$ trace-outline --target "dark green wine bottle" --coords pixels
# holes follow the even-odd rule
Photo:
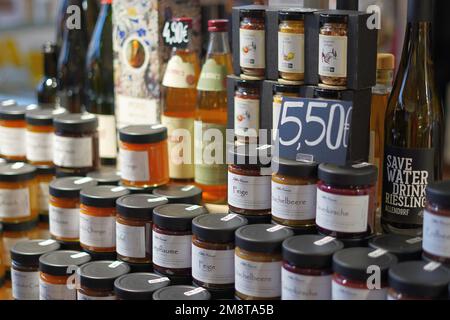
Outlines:
[[[51,43],[46,43],[43,47],[44,73],[44,75],[37,87],[37,100],[40,107],[47,108],[56,108],[57,88],[57,49],[55,44]]]

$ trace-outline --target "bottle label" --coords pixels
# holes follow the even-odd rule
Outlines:
[[[318,189],[317,190],[317,198],[316,221],[318,226],[327,230],[338,232],[351,233],[359,233],[367,231],[369,204],[369,195],[355,196],[347,196],[331,194]]]
[[[331,300],[331,291],[332,275],[318,276],[309,276],[297,274],[289,271],[282,267],[282,300]]]
[[[206,60],[203,66],[197,86],[197,90],[202,91],[226,91],[226,81],[227,71],[225,66],[218,63],[214,59],[210,58]]]
[[[80,212],[78,208],[59,208],[49,204],[49,230],[52,235],[62,238],[75,239],[79,239],[79,216]]]
[[[234,102],[234,111],[235,117],[234,122],[235,134],[239,136],[247,137],[248,136],[253,137],[257,137],[259,128],[260,116],[260,99],[244,99],[235,97]]]
[[[262,176],[258,177],[239,175],[229,172],[228,175],[228,201],[229,205],[239,208],[253,210],[263,210],[271,208],[271,176]]]
[[[136,258],[146,258],[146,228],[143,226],[130,226],[126,225],[116,222],[116,250],[118,254],[125,257]]]
[[[114,115],[106,115],[96,114],[98,121],[99,146],[100,157],[103,158],[113,159],[117,157],[117,142],[116,121]]]
[[[16,300],[39,300],[39,272],[26,272],[18,271],[11,267],[12,296]]]
[[[383,178],[382,205],[382,216],[388,221],[399,223],[414,224],[422,225],[423,213],[426,203],[426,197],[425,190],[428,184],[434,180],[434,149],[413,149],[401,148],[385,145],[385,152]]]
[[[424,212],[423,229],[423,250],[427,252],[436,256],[441,257],[450,258],[450,218],[433,214],[425,210]]]
[[[152,257],[153,263],[161,267],[179,269],[186,269],[191,268],[191,247],[192,235],[173,236],[171,235],[166,235],[153,231],[152,236],[153,241],[152,242],[153,246]]]
[[[254,30],[244,29],[240,28],[240,66],[244,68],[257,68],[261,69],[265,68],[265,30]]]
[[[49,208],[49,183],[47,182],[40,182],[39,185],[38,195],[39,205],[39,212],[48,212]]]
[[[84,168],[93,166],[93,138],[89,137],[74,138],[72,137],[65,137],[54,135],[53,146],[53,157],[55,165],[62,167],[77,168]]]
[[[152,124],[159,123],[159,106],[159,100],[155,99],[147,98],[139,98],[117,94],[116,97],[116,108],[117,126],[119,129],[131,125],[148,125]]]
[[[347,46],[348,38],[345,36],[337,36],[319,35],[319,75],[329,77],[347,77]]]
[[[332,300],[386,300],[387,294],[387,289],[383,288],[379,289],[372,289],[374,290],[364,289],[352,288],[344,286],[340,284],[335,281],[332,281]]]
[[[195,88],[196,84],[196,77],[194,64],[188,62],[184,62],[182,58],[178,55],[174,55],[169,61],[167,65],[162,84],[166,87],[186,89],[190,89]]]
[[[276,298],[281,296],[281,269],[282,265],[281,261],[277,262],[256,262],[242,259],[237,255],[235,255],[235,288],[238,292],[248,296],[260,298]]]
[[[30,216],[31,214],[29,188],[22,188],[20,189],[0,189],[0,218],[17,218]]]
[[[114,216],[110,217],[96,217],[84,214],[80,212],[80,243],[91,247],[102,248],[110,248],[115,247],[116,243],[116,235],[115,233],[116,229],[115,224],[116,220]]]
[[[285,185],[272,181],[272,215],[277,218],[289,220],[311,220],[315,218],[316,206],[316,192],[317,188],[316,185]]]
[[[8,127],[0,126],[0,151],[2,155],[9,156],[26,156],[26,128],[12,128]]]
[[[278,35],[278,69],[280,72],[295,73],[304,73],[304,35],[291,33],[279,32]]]
[[[53,133],[35,133],[37,132],[26,131],[26,156],[27,160],[31,161],[40,162],[53,162]]]
[[[77,300],[116,300],[116,296],[114,295],[101,297],[95,296],[91,296],[84,294],[79,291],[77,293]]]
[[[234,284],[234,250],[210,250],[197,247],[193,243],[192,248],[192,274],[193,278],[199,281],[210,284]]]
[[[120,170],[122,179],[135,182],[140,181],[150,181],[149,160],[148,151],[134,151],[126,150],[121,148],[119,153],[120,161]]]
[[[77,300],[76,291],[75,289],[69,289],[67,284],[53,284],[46,282],[39,278],[39,300]]]

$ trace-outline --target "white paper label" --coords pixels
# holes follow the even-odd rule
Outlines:
[[[94,296],[89,296],[79,292],[81,291],[78,291],[77,294],[77,300],[116,300],[116,296],[115,295],[102,297]]]
[[[127,257],[136,258],[146,258],[146,246],[145,248],[146,240],[146,236],[145,227],[129,226],[116,222],[116,250],[119,255]]]
[[[146,151],[132,151],[120,149],[120,167],[121,177],[126,180],[131,181],[149,181],[150,179],[149,165],[148,154]]]
[[[8,127],[0,126],[0,148],[1,154],[8,156],[26,156],[26,128],[12,128]]]
[[[234,109],[234,122],[235,134],[240,136],[248,137],[246,136],[255,137],[258,135],[260,114],[260,100],[254,99],[244,99],[235,97]]]
[[[433,255],[440,257],[450,258],[450,218],[433,214],[426,210],[424,211],[423,230],[423,250]]]
[[[371,290],[367,289],[363,289],[351,288],[344,286],[340,284],[335,281],[332,281],[332,300],[386,300],[387,294],[387,289],[384,288]]]
[[[77,300],[76,293],[76,289],[69,289],[67,284],[51,284],[40,279],[39,282],[39,299],[42,300]]]
[[[347,46],[348,38],[345,36],[337,36],[319,35],[319,75],[323,76],[334,77],[347,77]]]
[[[0,218],[11,218],[26,217],[31,215],[30,201],[29,188],[23,188],[21,189],[0,189]]]
[[[100,158],[116,158],[117,154],[117,142],[116,123],[115,116],[111,115],[106,115],[96,114],[98,121],[99,146]]]
[[[78,138],[70,137],[63,137],[54,135],[53,146],[53,160],[56,165],[61,167],[78,168],[90,167],[93,166],[93,139],[90,137],[82,137]]]
[[[250,30],[240,28],[240,66],[246,68],[265,68],[265,30]]]
[[[349,196],[330,194],[317,189],[317,211],[316,222],[319,227],[332,231],[351,233],[357,233],[364,232],[367,230],[369,203],[369,195],[355,196]]]
[[[279,32],[278,35],[278,70],[282,72],[293,73],[304,73],[305,58],[304,57],[304,35],[291,33]]]
[[[118,94],[116,96],[116,109],[117,125],[119,129],[131,125],[148,125],[160,122],[159,121],[158,116],[158,100],[154,99],[137,98]]]
[[[228,203],[232,206],[245,209],[262,210],[271,208],[271,176],[262,176],[260,177],[237,175],[228,171]]]
[[[191,268],[191,246],[192,236],[188,235],[178,236],[166,235],[153,231],[152,240],[153,254],[152,252],[153,263],[161,267],[185,269]]]
[[[192,274],[193,278],[202,282],[212,284],[230,284],[234,283],[234,250],[211,250],[200,248],[192,244]]]
[[[53,161],[53,133],[41,133],[26,131],[26,157],[28,160],[37,162],[41,161],[45,161],[49,162]]]
[[[24,272],[18,271],[12,268],[11,267],[11,272],[12,292],[13,298],[17,300],[39,300],[39,272]]]
[[[39,203],[39,208],[40,212],[47,212],[49,209],[49,183],[47,182],[40,182],[39,185],[38,197]]]
[[[88,246],[100,248],[110,248],[115,247],[116,243],[115,244],[116,237],[115,218],[114,216],[108,217],[96,217],[84,214],[80,212],[80,243]]]
[[[79,215],[80,213],[79,208],[59,208],[49,204],[49,229],[51,234],[57,237],[63,238],[74,239],[79,239]]]
[[[277,183],[272,180],[272,215],[280,219],[295,220],[310,220],[315,218],[316,204],[316,192],[317,188],[316,185],[303,185],[299,186],[295,185],[286,185]]]
[[[289,271],[282,267],[282,300],[331,300],[331,289],[332,275],[320,276],[309,276],[297,274]]]

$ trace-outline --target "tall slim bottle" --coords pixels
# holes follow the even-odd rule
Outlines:
[[[59,0],[59,4],[57,9],[56,20],[56,46],[57,56],[59,56],[59,52],[61,49],[63,43],[65,26],[66,22],[67,13],[67,9],[69,4],[69,0]]]
[[[433,0],[409,0],[408,9],[408,21],[404,47],[399,69],[389,101],[385,124],[385,142],[381,224],[384,231],[390,233],[396,233],[414,236],[422,234],[423,212],[425,204],[425,188],[431,182],[441,179],[443,166],[442,155],[444,126],[442,106],[435,83],[431,50],[431,36]]]
[[[88,40],[89,42],[93,34],[96,26],[96,22],[99,14],[99,4],[98,6],[99,1],[97,0],[83,0],[83,10],[85,17]]]
[[[55,44],[49,42],[44,44],[43,48],[44,68],[44,75],[39,83],[37,87],[37,100],[40,107],[44,107],[55,108],[57,104],[57,53],[57,49]]]
[[[205,202],[216,203],[226,202],[227,191],[226,141],[227,106],[226,76],[232,73],[232,65],[228,35],[228,20],[211,20],[207,23],[210,36],[206,60],[202,68],[197,88],[198,92],[198,99],[195,117],[195,183],[202,188]]]

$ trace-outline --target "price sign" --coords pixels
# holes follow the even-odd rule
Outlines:
[[[162,35],[165,45],[172,47],[184,48],[188,45],[189,41],[189,28],[188,24],[181,21],[167,21],[164,26]]]
[[[346,164],[351,126],[353,102],[345,101],[322,100],[302,98],[285,98],[282,104],[280,118],[278,125],[278,133],[275,144],[281,157],[294,160],[312,160],[320,163],[325,162],[341,165]]]

